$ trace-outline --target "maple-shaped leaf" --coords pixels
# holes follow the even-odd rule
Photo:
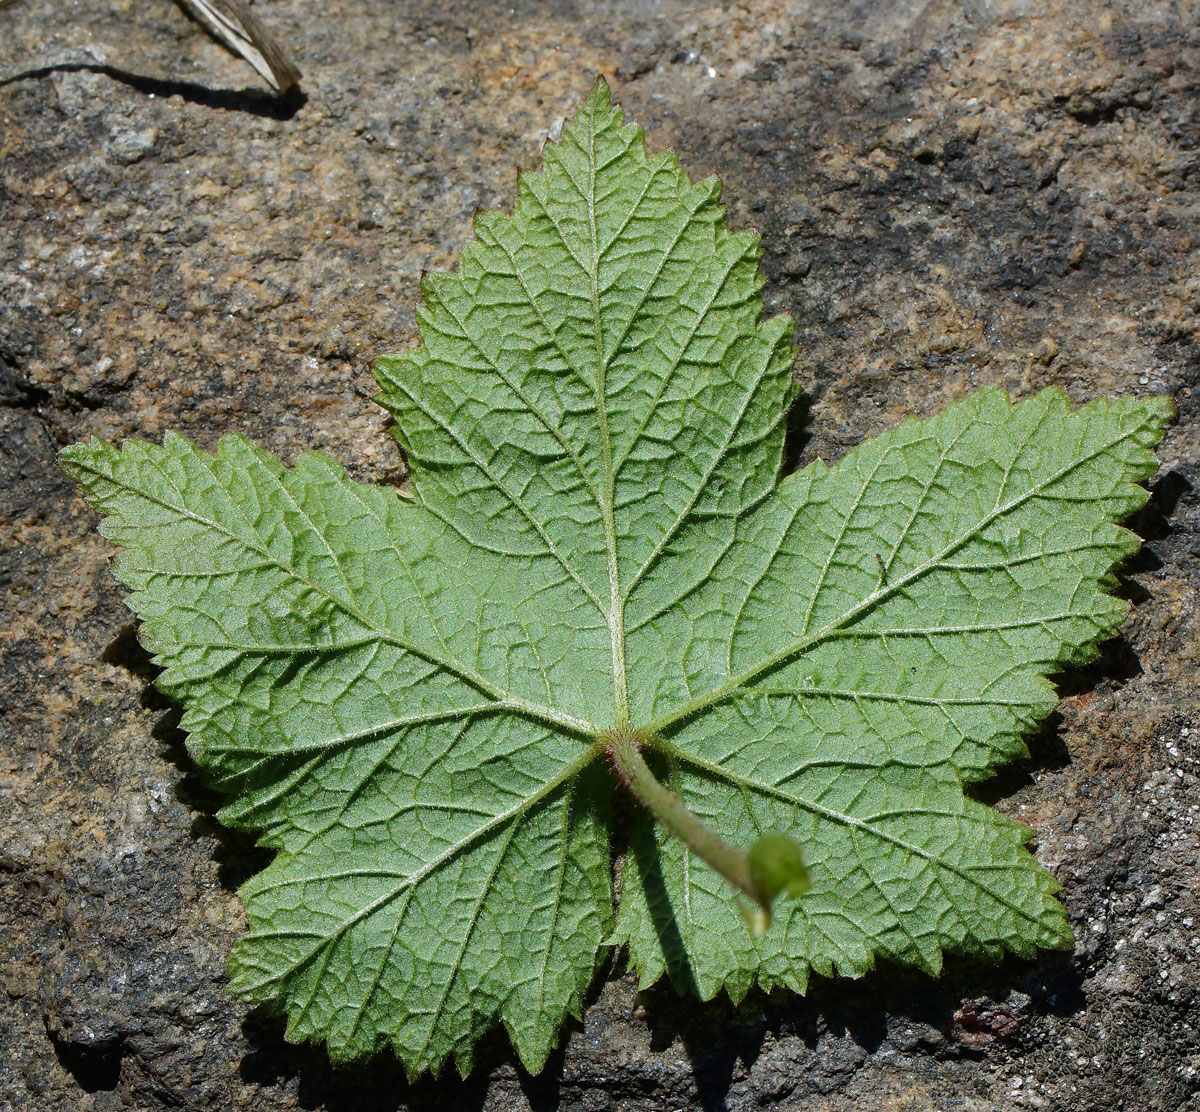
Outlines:
[[[1052,879],[1024,848],[1030,832],[965,796],[962,786],[1025,752],[1022,738],[1056,703],[1046,673],[1089,657],[1127,609],[1109,594],[1112,568],[1137,542],[1113,523],[1142,504],[1169,401],[1099,401],[1072,412],[1064,394],[1050,390],[1018,405],[986,389],[929,421],[910,420],[840,461],[781,478],[784,418],[793,395],[789,318],[762,321],[757,236],[726,233],[715,180],[691,185],[669,152],[650,159],[600,83],[545,156],[544,172],[521,177],[514,215],[481,214],[457,275],[426,278],[418,348],[376,364],[383,397],[412,467],[412,498],[352,481],[324,454],[304,454],[291,471],[240,436],[225,436],[212,456],[181,438],[68,448],[63,462],[102,514],[163,688],[184,702],[191,754],[230,801],[220,817],[278,851],[272,865],[241,889],[251,927],[230,958],[234,990],[287,1009],[289,1038],[324,1040],[338,1060],[392,1045],[411,1073],[471,1062],[474,1041],[499,1020],[530,1070],[543,1065],[567,1012],[577,1012],[604,945],[625,942],[643,985],[665,974],[707,998],[723,987],[737,1000],[751,985],[804,987],[810,972],[860,974],[882,955],[936,972],[943,950],[1027,954],[1071,939]],[[610,802],[619,782],[641,799],[613,914]]]

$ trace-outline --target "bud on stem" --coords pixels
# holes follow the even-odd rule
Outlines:
[[[801,896],[810,886],[809,874],[800,848],[794,840],[782,833],[768,833],[757,840],[748,853],[735,848],[691,811],[680,797],[657,779],[642,757],[641,748],[646,740],[632,730],[619,728],[608,734],[604,740],[616,770],[634,796],[674,835],[734,887],[752,900],[756,906],[744,916],[754,933],[762,933],[769,926],[772,906],[779,895]]]

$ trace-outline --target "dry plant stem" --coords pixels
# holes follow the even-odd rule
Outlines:
[[[618,728],[606,737],[607,748],[615,765],[632,793],[668,830],[733,886],[769,912],[770,902],[752,878],[749,855],[733,846],[708,826],[685,805],[681,798],[657,779],[642,757],[641,749],[644,739],[628,728]]]
[[[281,93],[285,93],[299,84],[302,75],[278,42],[250,11],[244,0],[177,0],[181,5],[206,27],[219,40],[244,59],[267,81]]]

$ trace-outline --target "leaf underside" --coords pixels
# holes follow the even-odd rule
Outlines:
[[[805,988],[810,973],[860,975],[882,956],[937,972],[945,949],[992,955],[1070,944],[1054,881],[1024,848],[1030,832],[964,796],[962,785],[1025,753],[1022,739],[1056,704],[1046,673],[1088,659],[1123,619],[1110,571],[1138,542],[1114,523],[1143,504],[1169,401],[1099,401],[1073,412],[1057,390],[1015,405],[999,390],[983,390],[928,421],[909,420],[841,460],[780,478],[784,415],[793,396],[789,318],[762,319],[757,236],[727,234],[716,181],[690,184],[669,152],[647,159],[640,130],[624,124],[601,82],[545,155],[544,172],[521,176],[514,215],[480,214],[457,275],[426,278],[418,349],[378,361],[376,373],[413,471],[412,498],[352,481],[324,454],[304,454],[291,471],[237,434],[208,454],[178,436],[116,449],[95,440],[66,450],[63,464],[100,512],[164,690],[183,701],[191,754],[230,801],[220,817],[278,851],[272,865],[242,888],[251,928],[230,957],[233,989],[287,1010],[289,1038],[324,1040],[337,1060],[392,1046],[413,1075],[453,1059],[467,1071],[476,1039],[499,1020],[530,1070],[542,1067],[567,1013],[577,1013],[604,945],[624,943],[643,986],[664,976],[708,999],[723,988],[737,1001],[751,986]],[[753,937],[724,881],[639,812],[614,921],[606,731],[625,724],[643,732],[651,765],[703,820],[741,847],[768,831],[789,833],[806,849],[813,890],[780,904],[770,930]]]

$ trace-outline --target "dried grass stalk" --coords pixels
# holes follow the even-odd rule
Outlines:
[[[250,11],[244,0],[177,0],[182,6],[209,29],[211,33],[243,58],[267,81],[282,94],[299,84],[301,74],[277,42]]]

